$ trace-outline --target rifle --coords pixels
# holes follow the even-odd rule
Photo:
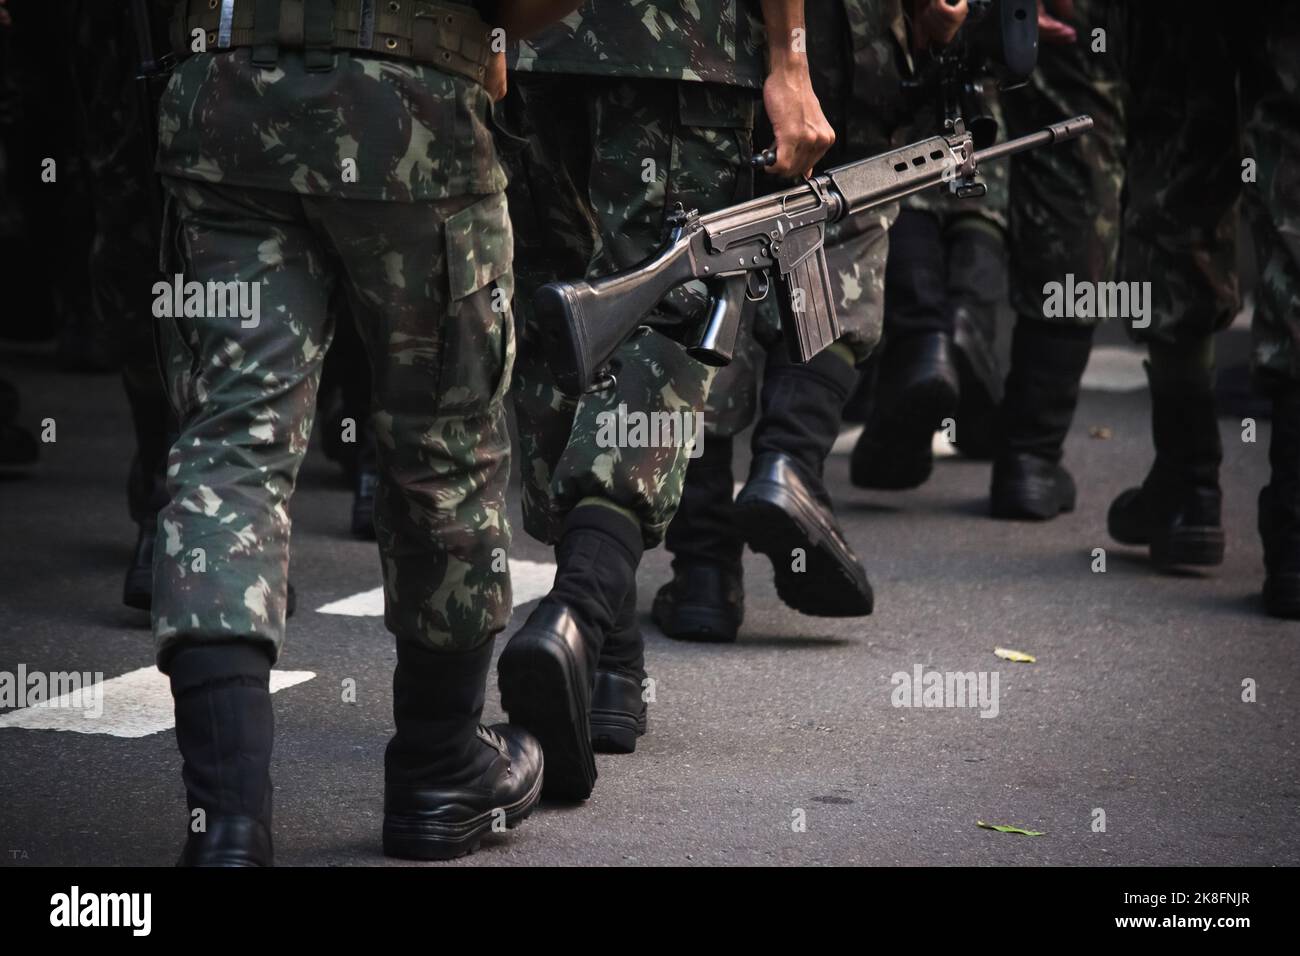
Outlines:
[[[840,336],[823,245],[827,225],[853,214],[884,205],[943,182],[959,196],[983,194],[976,173],[978,165],[1042,146],[1079,137],[1094,125],[1087,115],[1059,122],[1037,132],[978,151],[960,122],[952,135],[932,137],[898,149],[833,168],[794,187],[704,215],[677,207],[669,218],[670,235],[663,249],[637,266],[596,279],[552,282],[539,289],[534,300],[549,365],[558,387],[571,396],[586,390],[614,353],[672,288],[691,280],[702,280],[710,292],[710,309],[698,342],[686,350],[695,359],[710,366],[725,366],[732,358],[744,299],[755,301],[767,295],[770,274],[775,281],[784,339],[793,361],[806,362]]]

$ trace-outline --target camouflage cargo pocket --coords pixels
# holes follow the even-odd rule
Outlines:
[[[509,389],[515,350],[515,333],[511,310],[514,287],[512,270],[513,240],[505,195],[498,192],[448,217],[445,228],[449,298],[441,362],[440,412],[466,414],[484,411],[500,403]]]
[[[745,201],[753,195],[754,179],[750,159],[753,152],[753,131],[757,98],[752,90],[705,83],[684,81],[677,83],[678,123],[673,159],[674,175],[708,196],[711,202],[701,207],[703,211]]]

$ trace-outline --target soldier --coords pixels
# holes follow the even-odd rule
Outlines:
[[[601,423],[619,417],[702,413],[713,371],[687,356],[681,342],[704,320],[705,297],[695,289],[674,290],[615,356],[609,375],[581,397],[562,394],[541,359],[539,318],[527,307],[535,287],[550,279],[601,275],[636,264],[661,245],[675,204],[705,212],[749,198],[755,98],[761,89],[774,122],[778,175],[808,172],[833,138],[813,95],[802,45],[803,0],[765,0],[754,2],[649,0],[639,4],[594,4],[515,51],[510,127],[524,139],[512,167],[510,203],[517,230],[523,345],[515,388],[515,404],[522,451],[524,521],[529,534],[556,547],[555,585],[501,654],[499,676],[502,701],[512,720],[536,732],[547,754],[547,794],[581,800],[590,794],[596,774],[591,736],[602,749],[630,752],[645,724],[643,646],[635,615],[635,573],[644,549],[659,544],[678,503],[689,450],[679,440],[668,447],[617,447],[601,438]],[[764,25],[769,68],[763,68]]]
[[[1267,0],[1218,17],[1191,16],[1174,3],[1143,4],[1128,10],[1128,48],[1124,56],[1131,99],[1129,112],[1128,201],[1124,211],[1121,279],[1151,284],[1150,315],[1131,326],[1135,338],[1147,344],[1155,460],[1141,486],[1123,492],[1109,508],[1110,535],[1122,543],[1148,546],[1153,564],[1162,569],[1220,564],[1225,553],[1218,474],[1223,452],[1215,413],[1213,333],[1227,326],[1239,308],[1235,240],[1239,196],[1253,233],[1260,275],[1253,320],[1255,384],[1272,400],[1271,479],[1258,496],[1258,527],[1264,544],[1264,607],[1274,617],[1300,618],[1300,251],[1295,238],[1300,220],[1300,9],[1279,0]]]
[[[944,190],[929,190],[906,198],[890,233],[890,253],[885,272],[883,346],[874,357],[874,391],[865,424],[850,458],[850,480],[858,487],[887,490],[914,488],[927,481],[933,467],[932,442],[935,431],[951,419],[953,441],[965,455],[978,458],[990,457],[994,422],[1002,391],[1002,378],[994,348],[998,307],[1004,298],[1006,279],[1006,163],[990,163],[980,171],[988,191],[984,199],[959,198]],[[987,80],[984,95],[993,129],[1004,129],[995,82]],[[942,123],[923,110],[907,137],[914,141],[942,129]],[[977,149],[992,144],[992,136],[985,142],[976,141]]]
[[[1049,5],[1073,10],[1069,23],[1041,12],[1039,59],[1028,88],[1006,95],[1002,104],[1010,136],[1019,136],[1065,116],[1087,113],[1095,122],[1090,134],[1055,147],[1016,155],[1010,162],[1009,220],[1011,259],[1008,296],[1016,319],[998,430],[990,495],[990,514],[1002,519],[1045,520],[1074,508],[1076,493],[1073,479],[1060,462],[1077,401],[1097,318],[1045,314],[1044,287],[1071,274],[1079,281],[1096,282],[1112,279],[1118,250],[1125,153],[1124,5],[1115,0],[1079,0]]]
[[[746,355],[720,374],[711,394],[704,454],[691,464],[680,511],[669,532],[667,546],[674,553],[673,577],[656,595],[653,617],[667,635],[685,640],[734,642],[743,619],[742,551],[745,544],[770,557],[780,598],[801,613],[826,616],[870,614],[874,598],[867,576],[836,522],[822,480],[823,466],[838,434],[842,407],[858,377],[857,367],[869,357],[879,337],[888,229],[896,207],[856,216],[832,228],[826,241],[835,304],[845,335],[804,366],[788,361],[772,303],[763,303],[753,321],[758,354]],[[809,0],[809,56],[818,98],[831,110],[838,142],[823,164],[830,166],[904,144],[905,109],[899,85],[910,47],[902,3],[889,0]],[[911,39],[922,48],[933,34],[949,40],[965,16],[965,5],[914,4]],[[759,406],[752,441],[753,458],[749,478],[732,505],[732,442],[752,419]],[[764,364],[762,390],[755,401],[755,365]]]
[[[384,852],[411,858],[444,858],[470,852],[498,818],[511,827],[529,814],[541,790],[542,755],[534,737],[517,727],[479,725],[494,637],[511,614],[505,503],[510,451],[503,407],[513,360],[511,233],[499,167],[485,118],[504,80],[504,59],[491,53],[490,27],[524,35],[574,8],[572,0],[516,0],[472,8],[438,1],[356,5],[237,0],[180,6],[171,27],[178,65],[161,103],[159,164],[168,192],[163,272],[240,299],[236,316],[191,300],[176,308],[184,290],[157,290],[164,376],[182,428],[169,460],[169,501],[159,516],[153,609],[159,666],[170,677],[192,824],[181,862],[198,865],[266,865],[272,861],[270,759],[272,728],[268,675],[284,638],[290,495],[310,434],[322,359],[334,333],[327,306],[333,288],[345,289],[371,362],[381,475],[375,519],[385,585],[385,623],[397,639],[393,699],[396,732],[385,753]]]

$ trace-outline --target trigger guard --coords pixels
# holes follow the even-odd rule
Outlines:
[[[746,281],[746,288],[745,293],[747,301],[756,302],[761,301],[768,295],[770,284],[766,271],[756,271],[750,273]]]

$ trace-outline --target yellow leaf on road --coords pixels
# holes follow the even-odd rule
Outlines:
[[[989,829],[999,832],[1018,834],[1028,836],[1041,836],[1046,834],[1042,832],[1024,829],[1014,826],[989,824],[982,821],[977,821],[977,826],[982,828]]]

